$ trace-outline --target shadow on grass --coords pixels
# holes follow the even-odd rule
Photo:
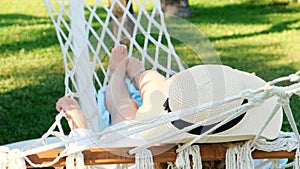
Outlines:
[[[242,4],[233,4],[222,6],[215,7],[211,7],[191,6],[194,14],[194,18],[187,19],[193,23],[214,24],[242,24],[246,25],[251,24],[251,25],[262,24],[272,24],[271,28],[261,31],[252,33],[244,34],[236,34],[228,36],[210,37],[211,41],[219,40],[223,40],[248,37],[272,33],[282,32],[286,30],[290,30],[294,29],[296,30],[300,30],[300,26],[296,27],[289,27],[293,24],[300,22],[300,19],[282,18],[278,15],[282,14],[286,14],[300,12],[300,8],[290,8],[286,5],[278,4],[274,3],[268,4],[258,4],[252,3],[247,2]],[[276,14],[276,16],[271,16],[272,14]]]
[[[44,73],[39,81],[37,85],[29,85],[25,87],[16,89],[5,93],[0,93],[0,127],[0,131],[2,134],[0,141],[0,145],[12,142],[35,138],[40,138],[47,130],[55,120],[55,115],[58,113],[55,109],[55,104],[58,98],[62,96],[64,92],[63,78],[64,76],[63,71],[58,73]]]
[[[20,14],[0,14],[0,28],[3,27],[5,27],[15,25],[25,26],[29,25],[44,24],[49,24],[50,22],[49,18],[47,17],[40,17],[28,15]]]
[[[51,17],[40,17],[28,15],[20,14],[0,14],[0,28],[10,33],[10,31],[4,29],[11,29],[5,27],[14,26],[14,25],[18,27],[13,29],[19,29],[20,33],[15,35],[11,34],[12,37],[9,39],[14,39],[14,41],[8,42],[3,41],[2,43],[0,39],[0,53],[10,53],[17,52],[23,49],[26,51],[31,51],[37,48],[46,48],[50,46],[59,44],[54,26],[50,18]],[[104,9],[98,7],[97,12],[103,21],[106,16]],[[96,30],[100,29],[99,25],[93,17],[93,25]],[[86,15],[86,19],[90,15],[89,10],[85,9]],[[63,32],[68,36],[67,28],[63,27]],[[33,29],[22,29],[27,26],[31,26]],[[70,22],[68,18],[65,18],[67,24]],[[62,28],[65,24],[61,24]]]
[[[244,44],[230,45],[223,47],[216,47],[216,50],[221,53],[222,57],[222,63],[238,69],[250,72],[255,72],[266,81],[272,80],[281,76],[286,76],[296,72],[295,66],[279,60],[283,58],[276,53],[272,52],[272,50],[274,47],[279,47],[280,44],[272,43],[270,44],[259,45],[253,44]],[[279,61],[275,65],[274,60]],[[266,52],[267,49],[271,52]]]
[[[191,6],[192,10],[194,14],[194,17],[187,20],[196,23],[202,23],[211,24],[215,23],[226,24],[264,24],[273,23],[274,19],[268,15],[273,14],[285,14],[297,12],[300,12],[300,8],[289,8],[285,5],[269,4],[259,4],[244,3],[240,4],[233,4],[221,6],[211,7]]]
[[[5,42],[1,44],[0,45],[0,53],[10,54],[11,53],[18,52],[22,49],[24,49],[26,51],[31,51],[35,49],[42,48],[46,48],[55,45],[59,44],[58,43],[56,35],[54,28],[50,28],[44,29],[40,28],[42,29],[34,30],[35,31],[29,30],[25,30],[28,31],[28,36],[30,37],[26,38],[26,37],[16,41],[7,43]],[[0,56],[3,57],[4,55]],[[32,36],[32,37],[29,36],[33,35]]]
[[[300,30],[300,26],[295,28],[291,28],[290,25],[300,22],[300,19],[296,19],[294,20],[288,21],[277,23],[279,24],[275,24],[268,29],[262,31],[250,33],[242,34],[236,34],[228,36],[211,37],[210,40],[214,41],[219,40],[224,40],[240,38],[251,37],[255,36],[268,34],[271,33],[280,33],[284,31],[293,30]]]
[[[214,36],[212,31],[212,36],[208,37],[210,41],[226,40],[264,35],[272,33],[281,33],[290,30],[300,30],[300,17],[295,15],[296,13],[300,13],[299,5],[295,6],[289,6],[288,3],[265,3],[245,2],[240,4],[232,3],[221,6],[203,7],[199,5],[195,6],[191,6],[194,15],[195,16],[187,20],[195,24],[202,24],[206,25],[208,24],[233,25],[237,24],[244,25],[262,25],[267,24],[271,25],[269,28],[261,31],[249,33],[245,33],[221,36]],[[270,80],[277,77],[287,75],[286,72],[295,73],[294,65],[272,65],[269,63],[281,57],[272,53],[272,47],[280,47],[280,44],[273,44],[257,45],[248,43],[247,45],[243,44],[238,44],[234,46],[228,45],[225,47],[221,47],[215,46],[216,50],[222,58],[223,63],[243,70],[261,73],[265,80]],[[184,33],[193,34],[188,31]],[[270,48],[269,52],[265,51]],[[290,13],[292,17],[288,17]],[[284,69],[285,71],[280,71]],[[271,74],[276,76],[269,75]]]

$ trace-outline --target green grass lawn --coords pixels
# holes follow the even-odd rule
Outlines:
[[[0,14],[0,131],[1,135],[0,145],[21,140],[40,137],[50,126],[53,122],[56,114],[55,103],[58,98],[64,95],[64,73],[63,60],[55,31],[42,1],[38,0],[32,1],[20,0],[16,1],[0,0],[1,9]],[[267,81],[275,78],[293,73],[300,69],[300,6],[296,4],[277,3],[271,0],[258,3],[250,0],[189,0],[194,16],[187,20],[210,39],[223,64],[249,72],[254,72]],[[189,67],[198,63],[197,59],[179,44],[175,43],[178,54],[184,56],[185,62]],[[300,104],[298,98],[293,97],[292,104],[295,118],[299,119]],[[286,120],[282,128],[289,130]],[[296,120],[299,124],[300,120]]]
[[[3,134],[0,140],[0,144],[32,138],[40,137],[53,122],[56,112],[54,107],[57,98],[64,94],[64,88],[63,84],[64,70],[62,62],[61,51],[57,41],[55,31],[42,1],[13,1],[3,0],[0,4],[3,8],[0,13],[0,106],[0,132]]]

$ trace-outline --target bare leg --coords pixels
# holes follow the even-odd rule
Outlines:
[[[112,51],[109,64],[110,74],[109,84],[108,85],[105,94],[107,111],[108,110],[111,114],[112,125],[122,121],[127,120],[131,120],[135,119],[136,111],[137,111],[137,107],[136,103],[132,100],[128,92],[127,87],[125,83],[126,67],[127,69],[128,59],[127,55],[128,57],[127,49],[123,44],[112,49]]]
[[[139,60],[135,58],[130,57],[128,63],[127,70],[126,70],[128,75],[131,79],[133,82],[135,86],[138,90],[140,89],[139,82],[139,80],[141,76],[145,71],[145,69],[143,63]]]
[[[142,98],[142,99],[146,98],[150,96],[152,92],[159,88],[166,80],[164,76],[162,76],[159,72],[152,70],[145,70],[144,66],[142,62],[135,58],[129,58],[127,69],[127,73],[129,77],[133,80],[134,84],[139,91],[140,89],[140,91]]]
[[[106,98],[106,106],[109,112],[111,113],[112,123],[113,124],[126,120],[134,120],[137,110],[137,106],[135,102],[130,98],[125,82],[125,76],[126,72],[134,82],[135,86],[141,91],[142,98],[146,94],[151,94],[151,92],[161,85],[166,79],[156,71],[148,70],[150,71],[145,71],[143,64],[137,59],[133,58],[128,59],[126,50],[125,46],[117,46],[112,50],[112,54],[110,58],[110,72],[111,74],[110,81],[107,88],[105,96]],[[82,128],[88,128],[87,122],[83,112],[82,111],[76,100],[66,97],[62,97],[57,101],[56,105],[56,109],[61,112],[62,108],[66,113],[67,118],[71,129]]]

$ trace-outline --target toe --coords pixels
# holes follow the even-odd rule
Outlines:
[[[123,55],[124,54],[127,52],[127,48],[126,45],[120,45],[120,48],[122,49],[120,49]]]
[[[127,47],[124,45],[119,45],[115,46],[112,50],[112,54],[118,55],[119,56],[123,56],[121,55],[127,54]]]

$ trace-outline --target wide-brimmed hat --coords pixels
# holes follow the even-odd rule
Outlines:
[[[209,105],[211,103],[217,102],[236,95],[245,89],[256,89],[264,86],[266,82],[253,74],[233,69],[227,66],[219,65],[199,65],[180,72],[170,78],[161,84],[159,88],[153,90],[150,95],[143,99],[143,104],[137,112],[136,120],[147,123],[160,120],[161,115],[173,112],[184,110],[200,105]],[[217,106],[209,106],[206,110],[198,112],[192,115],[186,116],[181,118],[150,129],[141,133],[144,138],[150,140],[157,137],[161,137],[184,128],[198,122],[210,119],[209,121],[198,127],[183,134],[168,138],[165,142],[185,142],[210,129],[224,120],[229,114],[222,117],[218,117],[221,113],[238,107],[243,104],[247,104],[248,99],[239,99],[234,101]],[[248,140],[254,138],[266,122],[277,102],[277,98],[270,98],[261,105],[253,108],[226,123],[200,140],[200,142],[221,142],[243,140]],[[282,110],[280,109],[271,120],[262,133],[260,137],[268,139],[273,139],[277,137],[281,128],[282,120]]]

